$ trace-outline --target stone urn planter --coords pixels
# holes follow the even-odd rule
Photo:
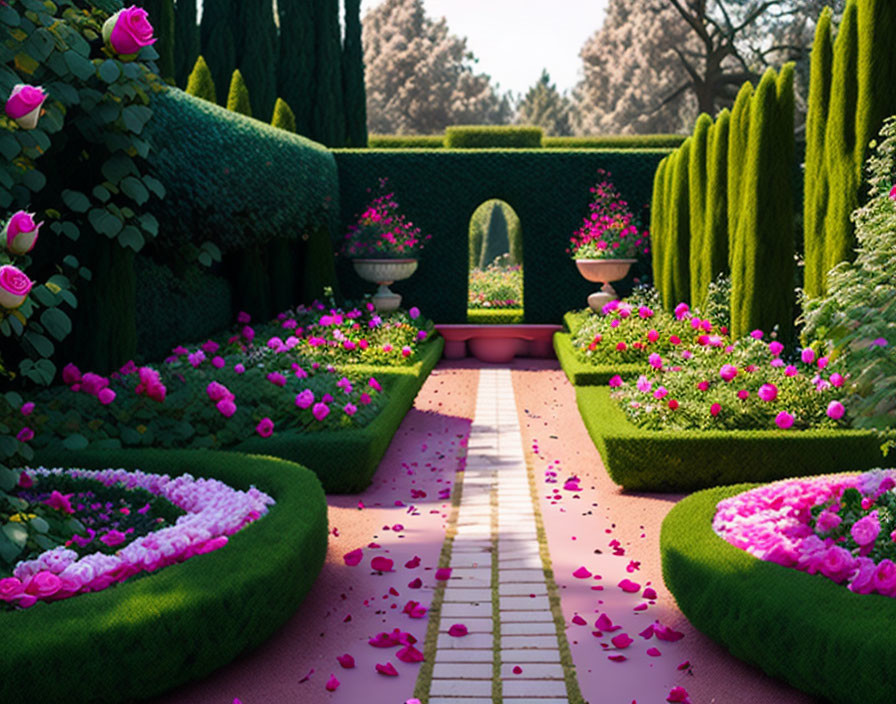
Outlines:
[[[366,281],[379,284],[379,288],[372,298],[378,312],[387,312],[396,310],[400,305],[402,296],[391,291],[388,287],[395,282],[409,278],[414,272],[418,265],[418,259],[352,259],[353,266],[357,274]]]
[[[619,298],[611,285],[612,282],[619,281],[626,277],[631,267],[638,260],[633,259],[576,259],[576,265],[580,273],[586,280],[603,284],[601,291],[593,293],[588,297],[588,303],[591,309],[599,313],[604,305]]]

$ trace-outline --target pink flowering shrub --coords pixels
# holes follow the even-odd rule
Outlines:
[[[522,267],[518,265],[502,266],[491,264],[485,269],[471,269],[469,277],[468,309],[484,309],[517,308],[523,307],[523,278]]]
[[[379,182],[379,193],[358,217],[357,223],[349,227],[343,243],[342,254],[354,258],[413,258],[418,256],[426,241],[430,239],[432,235],[424,235],[421,229],[399,212],[399,205],[392,191],[388,191],[388,178],[381,178]]]
[[[600,168],[597,173],[600,181],[589,190],[594,197],[589,205],[589,214],[583,219],[583,223],[570,240],[570,247],[567,251],[575,259],[610,259],[633,258],[640,254],[649,255],[649,234],[645,231],[641,232],[639,224],[630,210],[627,202],[623,200],[613,184],[609,181],[610,173]]]
[[[762,486],[719,502],[713,522],[714,531],[728,542],[762,559],[813,574],[819,573],[859,594],[875,593],[896,598],[896,491],[896,470],[873,470],[860,475],[842,475],[783,481]]]

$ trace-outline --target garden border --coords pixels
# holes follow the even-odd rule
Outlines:
[[[880,449],[882,440],[870,430],[817,430],[795,431],[767,430],[735,431],[655,431],[641,429],[630,422],[616,402],[610,398],[611,388],[596,386],[576,387],[577,405],[587,430],[600,453],[605,468],[614,482],[629,490],[667,492],[692,491],[709,487],[746,481],[766,481],[834,472],[859,471],[886,464]]]
[[[813,575],[761,560],[726,542],[712,531],[712,521],[718,501],[759,485],[744,484],[705,490],[686,498],[673,507],[662,524],[660,543],[664,581],[688,620],[699,630],[725,646],[735,656],[804,691],[844,704],[892,701],[892,684],[896,678],[896,664],[890,655],[896,647],[896,637],[887,625],[896,620],[896,599],[874,594],[859,595],[819,574]]]
[[[553,340],[554,350],[564,372],[571,383],[575,386],[602,386],[607,384],[610,378],[618,374],[624,378],[642,372],[647,364],[646,360],[642,363],[625,363],[613,365],[607,364],[598,365],[585,363],[580,360],[572,343],[572,333],[555,333]]]
[[[412,406],[418,392],[442,355],[444,340],[440,337],[422,346],[419,362],[407,367],[357,365],[351,369],[376,376],[389,396],[388,402],[376,418],[364,428],[344,429],[309,433],[292,430],[278,432],[270,438],[253,437],[235,446],[233,450],[253,454],[270,455],[298,463],[308,468],[318,476],[326,493],[357,493],[369,486],[380,462],[407,412]]]
[[[0,615],[0,639],[7,644],[0,666],[0,701],[20,701],[24,691],[30,701],[109,703],[148,698],[203,677],[268,639],[299,607],[324,563],[328,532],[326,500],[317,477],[302,467],[274,458],[215,451],[139,449],[110,451],[42,451],[37,459],[46,466],[63,466],[95,469],[126,467],[176,476],[184,472],[218,479],[242,491],[254,485],[277,501],[266,516],[231,537],[226,547],[108,589]]]

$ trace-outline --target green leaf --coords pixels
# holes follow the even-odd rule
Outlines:
[[[0,490],[6,491],[10,491],[17,485],[19,477],[19,473],[7,467],[0,467]]]
[[[23,403],[21,395],[16,392],[8,392],[3,396],[7,402],[12,408],[16,409],[20,408]]]
[[[14,334],[17,336],[21,336],[24,330],[24,328],[20,320],[15,316],[9,316],[7,319],[9,322]]]
[[[115,82],[122,75],[117,61],[111,59],[107,59],[101,63],[98,72],[99,77],[105,82],[110,84]]]
[[[166,190],[161,181],[150,175],[146,175],[142,177],[144,185],[157,196],[160,198],[164,198],[166,194]]]
[[[141,443],[142,439],[142,435],[134,429],[129,427],[122,427],[121,432],[121,440],[124,445],[137,445]]]
[[[7,131],[5,131],[0,134],[0,156],[4,157],[6,160],[11,161],[21,152],[21,146],[12,134]]]
[[[94,64],[79,53],[73,50],[65,51],[64,57],[66,64],[71,72],[80,80],[85,81],[92,77],[96,74],[96,70]]]
[[[77,268],[79,265],[78,259],[72,255],[68,255],[63,258],[63,264],[69,267],[73,268]]]
[[[69,106],[79,105],[80,101],[80,96],[78,90],[71,85],[61,81],[50,82],[46,87],[49,94],[54,98]]]
[[[83,435],[79,433],[75,433],[66,437],[62,444],[65,449],[76,451],[86,449],[89,444],[88,439]]]
[[[157,219],[151,213],[144,213],[139,218],[140,223],[144,231],[149,233],[150,235],[154,236],[158,235],[159,228]]]
[[[100,185],[94,187],[92,192],[95,198],[105,203],[110,199],[111,195],[108,189]]]
[[[64,339],[67,335],[71,333],[72,327],[71,321],[66,313],[57,308],[48,308],[40,315],[40,322],[54,338],[60,341]]]
[[[221,251],[215,243],[210,241],[207,241],[202,244],[201,248],[209,253],[212,258],[216,261],[221,261],[222,255]]]
[[[132,226],[126,226],[118,237],[119,243],[123,246],[131,247],[135,252],[139,252],[142,248],[145,242],[144,238],[140,230]]]
[[[16,453],[18,449],[18,442],[15,437],[8,435],[0,435],[0,456],[5,458],[10,457]]]
[[[30,190],[36,193],[43,189],[47,180],[45,175],[41,172],[33,168],[25,172],[21,182]]]
[[[92,280],[92,271],[84,266],[79,269],[79,275],[88,282]]]
[[[29,520],[29,524],[33,529],[39,533],[47,533],[49,530],[49,524],[42,518],[37,516]]]
[[[23,339],[32,346],[39,356],[44,357],[50,357],[54,351],[54,344],[46,337],[29,329],[24,335]],[[56,309],[47,309],[50,310],[58,310]]]
[[[139,175],[139,171],[133,162],[128,156],[118,153],[109,158],[103,165],[101,170],[104,177],[108,180],[116,184],[129,175]]]
[[[14,544],[6,535],[3,531],[0,531],[0,560],[8,564],[12,564],[21,552],[22,548]]]
[[[16,523],[6,523],[2,528],[3,532],[10,541],[15,545],[19,547],[24,547],[28,537],[28,532],[23,525]]]
[[[40,285],[32,288],[31,292],[31,296],[35,298],[40,304],[46,307],[53,307],[59,303],[59,296],[45,286]]]
[[[121,220],[104,209],[94,208],[88,213],[88,218],[92,226],[98,233],[103,234],[110,238],[116,237],[121,231],[123,224]]]
[[[0,23],[13,27],[19,26],[20,22],[20,18],[18,12],[17,12],[7,5],[2,5],[0,8]]]
[[[148,107],[137,105],[131,105],[126,107],[122,111],[122,118],[127,129],[136,134],[140,134],[148,120],[152,117],[153,111]]]
[[[45,61],[55,47],[55,40],[50,32],[42,27],[32,32],[23,47],[36,59],[41,62]]]
[[[66,189],[62,191],[61,196],[64,203],[73,211],[79,213],[87,212],[90,206],[90,202],[86,195],[78,191]]]
[[[57,543],[46,535],[38,533],[33,536],[34,540],[42,549],[47,550],[57,547]]]
[[[122,192],[133,200],[139,205],[143,205],[149,198],[149,192],[140,180],[133,176],[129,176],[121,181],[120,185]]]
[[[208,252],[202,251],[198,256],[198,262],[204,266],[208,267],[212,266],[213,262],[211,257]]]

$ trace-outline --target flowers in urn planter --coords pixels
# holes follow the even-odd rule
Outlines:
[[[127,61],[135,59],[141,48],[153,44],[156,40],[153,36],[153,28],[148,20],[146,10],[135,6],[130,6],[117,12],[107,19],[102,30],[104,43],[122,60]]]
[[[13,265],[4,265],[0,267],[0,307],[10,310],[17,308],[22,305],[31,290],[33,283],[23,272]]]
[[[23,255],[32,250],[36,243],[38,237],[38,233],[42,223],[35,223],[33,214],[18,210],[9,220],[3,230],[3,241],[10,252],[17,255]]]
[[[343,243],[342,252],[345,256],[352,258],[393,258],[404,259],[417,257],[425,242],[430,239],[432,235],[423,235],[421,229],[398,211],[399,205],[391,191],[387,189],[388,178],[381,178],[379,184],[380,194],[374,198],[360,215],[356,224],[349,227]]]
[[[48,96],[42,87],[25,84],[16,84],[13,89],[5,105],[5,113],[24,129],[34,129],[37,125],[42,105]]]
[[[576,231],[570,241],[571,247],[566,251],[575,259],[619,259],[634,258],[638,253],[649,254],[648,232],[639,232],[639,224],[609,179],[610,173],[600,168],[597,175],[602,179],[590,190],[594,197],[589,206],[589,213],[583,220],[582,226]]]

